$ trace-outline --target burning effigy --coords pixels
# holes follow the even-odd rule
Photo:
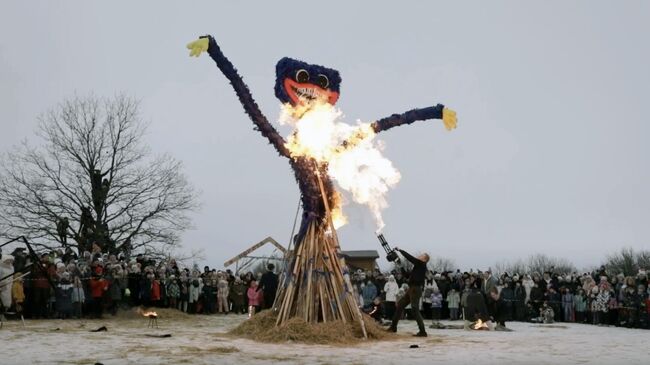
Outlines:
[[[231,84],[244,109],[258,130],[270,143],[281,156],[287,158],[293,171],[300,190],[303,213],[295,243],[274,304],[275,325],[279,327],[295,317],[310,323],[339,321],[359,324],[365,337],[366,327],[349,279],[348,270],[341,255],[336,230],[346,223],[343,207],[344,199],[335,186],[348,193],[352,200],[369,208],[380,232],[384,225],[381,213],[387,206],[386,192],[400,180],[400,174],[390,161],[382,155],[382,144],[375,139],[378,133],[399,126],[423,120],[440,119],[448,131],[456,128],[456,113],[442,104],[412,110],[367,123],[350,125],[343,122],[343,113],[335,105],[340,95],[341,76],[337,70],[289,58],[282,58],[276,65],[275,95],[283,103],[279,123],[293,126],[293,131],[284,139],[260,110],[249,89],[231,62],[225,56],[212,36],[206,35],[187,45],[192,57],[207,52]]]

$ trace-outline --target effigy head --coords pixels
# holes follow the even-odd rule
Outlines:
[[[317,65],[310,64],[290,58],[286,57],[280,60],[276,66],[276,75],[275,94],[278,99],[284,103],[290,103],[294,106],[301,104],[305,104],[315,100],[323,100],[333,105],[335,104],[339,97],[341,78],[337,70],[332,69]]]

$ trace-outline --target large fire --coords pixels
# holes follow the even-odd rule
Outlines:
[[[369,123],[359,123],[356,127],[342,122],[343,114],[339,109],[323,100],[312,100],[307,106],[301,105],[294,107],[288,104],[284,105],[280,118],[280,123],[293,126],[294,130],[287,138],[286,146],[289,150],[292,157],[305,156],[313,158],[320,164],[327,164],[329,174],[341,189],[350,194],[354,202],[365,205],[371,210],[379,232],[384,226],[382,211],[388,206],[386,195],[389,189],[397,184],[401,177],[390,161],[382,155],[383,144],[375,139],[376,134]],[[332,217],[336,229],[348,221],[342,211],[343,199],[334,199],[339,203],[332,208]]]

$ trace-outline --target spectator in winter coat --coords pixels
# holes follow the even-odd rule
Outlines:
[[[58,316],[61,319],[71,318],[73,310],[72,305],[72,296],[73,286],[69,279],[69,273],[65,272],[61,274],[61,279],[58,284],[56,288],[56,304]]]
[[[73,311],[73,315],[79,320],[82,316],[82,311],[83,305],[85,301],[85,294],[83,286],[79,276],[75,276],[73,282],[73,286],[71,294],[71,299]]]
[[[92,298],[93,300],[93,313],[96,318],[102,318],[103,307],[104,303],[103,298],[104,294],[108,289],[108,282],[102,277],[97,274],[93,274],[89,284]]]
[[[183,312],[187,312],[188,308],[189,296],[189,291],[190,283],[187,276],[186,271],[182,271],[180,276],[179,285],[180,297],[179,295],[178,309]]]
[[[372,304],[374,299],[377,297],[378,293],[377,289],[373,282],[371,280],[367,280],[365,285],[363,289],[362,288],[363,307],[366,308],[370,307]]]
[[[0,283],[0,307],[4,308],[6,312],[11,307],[12,303],[12,297],[13,277],[14,269],[13,267],[14,257],[10,255],[3,255],[0,259],[0,279],[4,278]],[[0,311],[1,314],[4,311]]]
[[[260,292],[258,290],[258,285],[256,280],[252,280],[249,287],[247,291],[248,305],[248,314],[249,318],[253,316],[259,309],[261,298]]]
[[[246,313],[245,302],[246,288],[242,280],[238,276],[234,282],[230,291],[229,295],[230,301],[232,304],[232,311],[237,314]]]
[[[16,313],[22,314],[24,309],[23,304],[25,300],[25,295],[24,291],[23,280],[20,273],[14,273],[14,279],[12,287],[12,297],[14,306]]]
[[[431,309],[432,315],[432,319],[434,324],[440,320],[441,314],[443,297],[439,290],[438,291],[437,286],[433,291],[430,297]]]
[[[519,281],[516,281],[515,286],[514,292],[515,308],[515,320],[520,321],[525,321],[526,317],[526,305],[527,297],[526,290]]]
[[[584,289],[579,289],[577,294],[573,297],[574,307],[575,318],[575,322],[580,323],[584,323],[586,319],[587,303],[587,299],[584,293]]]
[[[188,299],[189,307],[189,312],[194,314],[197,313],[197,305],[203,288],[203,284],[201,278],[197,276],[194,276],[189,287],[189,295]]]
[[[522,284],[521,282],[522,287],[524,287],[526,293],[526,297],[525,301],[527,304],[530,300],[531,291],[534,285],[534,283],[530,276],[531,275],[526,274],[522,280]]]
[[[153,277],[151,281],[151,298],[150,298],[152,306],[160,306],[160,302],[162,298],[161,287],[160,281],[156,278],[154,274],[149,274]]]
[[[394,275],[390,275],[383,289],[385,293],[385,300],[384,304],[386,317],[391,319],[395,311],[395,304],[397,300],[397,295],[399,288]]]
[[[564,288],[564,292],[562,296],[563,321],[567,322],[574,322],[574,297],[568,288]]]
[[[267,264],[267,271],[262,276],[259,285],[260,290],[262,290],[264,298],[264,308],[271,308],[275,300],[277,290],[279,283],[278,275],[274,273],[275,266],[272,264]]]
[[[171,274],[169,282],[167,285],[167,289],[166,291],[168,303],[171,308],[177,308],[177,302],[180,296],[180,290],[179,286],[178,281],[175,276]]]
[[[366,313],[372,317],[376,322],[381,323],[382,321],[383,316],[382,303],[381,296],[380,298],[379,296],[374,299],[372,304],[366,311]]]
[[[228,299],[229,297],[229,285],[227,276],[223,273],[219,273],[217,277],[218,277],[217,286],[218,312],[221,313],[228,314],[229,310],[229,303]]]
[[[453,320],[457,320],[459,317],[460,295],[458,291],[452,286],[452,287],[447,296],[448,307],[450,311],[450,319]]]
[[[439,289],[433,273],[432,271],[428,270],[425,277],[423,289],[422,300],[422,309],[425,319],[432,318],[431,299],[434,289]],[[437,277],[440,278],[440,274],[436,274]]]
[[[548,303],[544,302],[540,313],[541,321],[546,324],[550,324],[554,323],[554,320],[555,314],[552,308]]]

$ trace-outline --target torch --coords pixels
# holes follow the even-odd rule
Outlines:
[[[400,260],[398,256],[396,251],[390,247],[383,234],[381,234],[381,233],[377,236],[382,246],[386,253],[386,259],[390,262],[394,262],[398,264],[400,263]]]

